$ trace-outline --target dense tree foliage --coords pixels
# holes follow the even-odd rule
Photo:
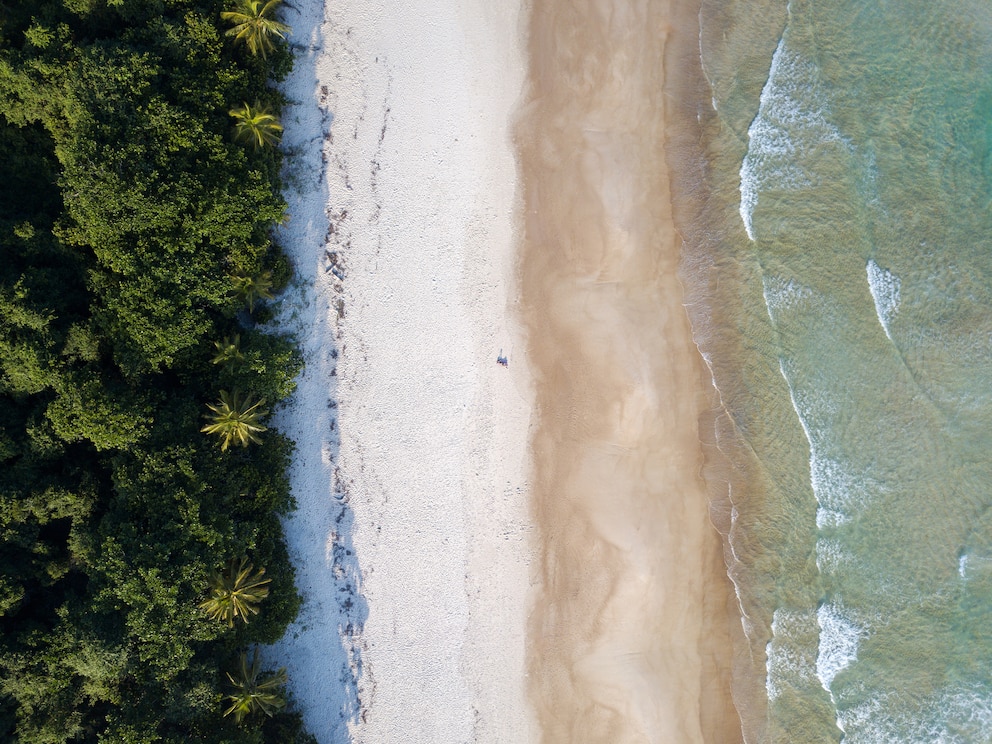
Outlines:
[[[275,431],[225,452],[201,427],[224,389],[274,403],[288,395],[301,362],[289,339],[263,332],[264,303],[286,278],[286,260],[271,242],[272,228],[284,215],[277,148],[239,143],[229,111],[251,100],[267,115],[277,116],[282,98],[269,85],[292,65],[278,23],[270,29],[260,55],[234,37],[221,14],[241,6],[227,0],[4,0],[0,5],[0,600],[0,740],[22,742],[304,742],[298,716],[282,708],[281,675],[245,665],[249,648],[279,638],[299,604],[278,516],[292,505],[285,473],[292,445]],[[246,573],[229,587],[253,621],[233,623],[204,605],[224,587],[224,570]],[[223,715],[239,699],[238,716]]]

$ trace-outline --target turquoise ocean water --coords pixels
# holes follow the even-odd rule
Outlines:
[[[702,102],[695,116],[705,132],[695,165],[678,177],[693,206],[683,213],[687,246],[683,269],[695,331],[727,410],[715,428],[726,462],[710,466],[716,489],[726,503],[718,509],[747,632],[734,685],[750,742],[992,742],[992,5],[986,0],[792,0],[705,1],[701,16]]]

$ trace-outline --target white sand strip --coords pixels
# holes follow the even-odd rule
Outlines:
[[[295,103],[283,117],[299,193],[290,194],[292,218],[282,239],[295,264],[299,283],[283,299],[282,327],[298,333],[308,363],[297,393],[275,422],[299,444],[291,475],[299,508],[285,524],[305,603],[299,620],[269,657],[290,669],[290,687],[319,742],[526,742],[537,738],[525,689],[525,641],[532,542],[527,510],[528,446],[532,391],[514,312],[514,209],[517,185],[509,119],[524,81],[518,3],[480,0],[334,0],[296,0],[285,16],[300,52],[297,68],[283,89]],[[500,349],[508,358],[508,368],[495,363]]]

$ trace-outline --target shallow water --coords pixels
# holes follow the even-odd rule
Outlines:
[[[749,639],[734,690],[750,742],[976,742],[992,740],[992,483],[988,453],[992,444],[992,212],[992,14],[984,2],[826,0],[821,2],[713,2],[703,5],[700,36],[705,79],[697,118],[707,136],[697,153],[706,166],[676,171],[676,182],[692,206],[684,211],[687,246],[683,268],[697,340],[709,363],[728,415],[717,422],[719,444],[729,459],[728,553]]]

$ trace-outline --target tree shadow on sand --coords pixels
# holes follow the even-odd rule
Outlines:
[[[331,200],[327,169],[331,121],[327,88],[318,78],[323,53],[324,3],[320,0],[294,0],[283,5],[282,20],[294,29],[289,39],[296,60],[293,72],[280,87],[289,100],[283,116],[284,130],[282,145],[287,152],[286,191],[290,219],[280,228],[279,241],[295,265],[295,281],[278,304],[277,330],[292,333],[301,349],[306,365],[288,405],[277,413],[273,423],[297,444],[289,477],[298,508],[284,520],[287,542],[303,604],[299,615],[282,640],[265,650],[269,662],[288,668],[290,693],[308,728],[322,744],[350,742],[349,725],[357,722],[361,712],[358,683],[363,669],[358,639],[369,610],[361,593],[359,563],[353,547],[354,514],[349,505],[346,484],[341,481],[337,467],[340,445],[337,402],[338,384],[336,326],[343,312],[344,265],[335,248],[338,239],[327,211]]]

